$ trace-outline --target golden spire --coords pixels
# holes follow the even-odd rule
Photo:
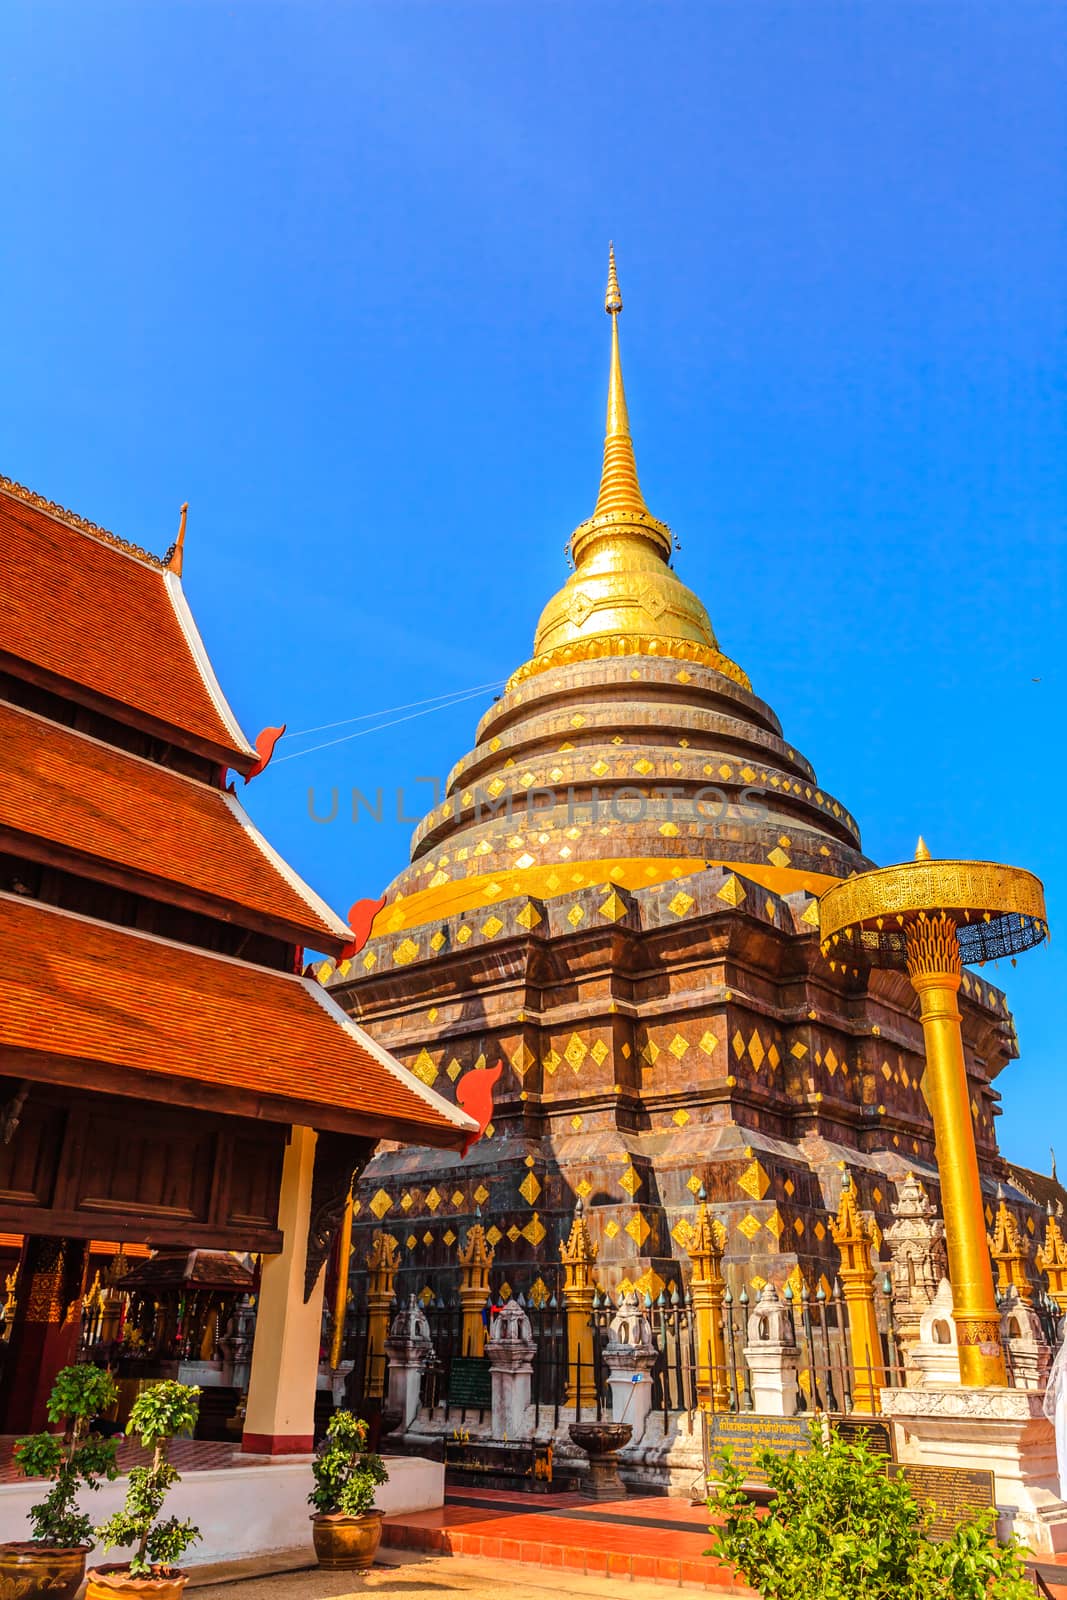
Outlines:
[[[609,269],[604,308],[612,320],[612,343],[603,467],[594,518],[606,513],[648,513],[638,480],[621,367],[618,327],[618,318],[622,308],[613,244],[609,248]]]
[[[915,861],[927,861],[931,859],[931,853],[922,835],[920,835],[918,839],[914,857]]]

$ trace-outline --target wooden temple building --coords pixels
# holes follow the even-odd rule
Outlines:
[[[477,1217],[485,1229],[493,1295],[522,1292],[536,1304],[559,1284],[561,1253],[580,1197],[602,1288],[660,1293],[689,1281],[685,1241],[701,1189],[726,1230],[726,1273],[751,1286],[767,1281],[829,1292],[840,1261],[827,1224],[849,1168],[861,1206],[889,1227],[897,1182],[913,1171],[938,1195],[919,1013],[907,977],[820,956],[816,897],[834,882],[870,865],[848,806],[825,788],[742,669],[722,652],[706,608],[673,570],[673,534],[648,508],[639,483],[620,364],[618,283],[612,259],[606,307],[612,322],[607,434],[596,506],[569,541],[573,572],[539,618],[532,657],[518,667],[449,776],[441,802],[414,830],[410,863],[392,883],[369,944],[355,959],[322,963],[320,979],[351,1015],[429,1087],[447,1096],[500,1063],[486,1135],[464,1162],[441,1150],[397,1148],[378,1153],[359,1182],[353,1260],[360,1271],[379,1230],[398,1244],[397,1294],[447,1292],[460,1282],[460,1252]],[[1032,1232],[1041,1212],[997,1152],[998,1075],[1018,1051],[1006,998],[985,972],[970,971],[960,997],[975,1132],[992,1225],[999,1181]]]
[[[233,779],[254,776],[262,762],[226,703],[182,591],[183,535],[162,560],[16,485],[0,478],[0,1230],[18,1250],[8,1337],[1,1347],[0,1434],[37,1427],[53,1375],[76,1348],[88,1256],[94,1240],[140,1247],[252,1252],[262,1257],[259,1313],[244,1438],[248,1451],[280,1453],[309,1449],[322,1315],[324,1264],[351,1185],[382,1138],[457,1152],[474,1124],[355,1025],[305,967],[305,949],[340,957],[353,933],[269,846],[240,805]]]

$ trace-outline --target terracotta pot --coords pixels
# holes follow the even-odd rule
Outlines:
[[[384,1512],[375,1510],[362,1517],[320,1513],[312,1517],[314,1547],[319,1565],[327,1570],[352,1570],[369,1568],[372,1564],[381,1539]]]
[[[90,1546],[59,1547],[30,1542],[0,1544],[0,1594],[7,1600],[73,1600],[84,1577],[86,1559]]]
[[[112,1565],[89,1570],[85,1600],[166,1600],[181,1600],[188,1578],[187,1574],[175,1570],[169,1576],[133,1577],[125,1565]]]

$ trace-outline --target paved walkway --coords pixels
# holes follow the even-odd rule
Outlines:
[[[377,1565],[366,1574],[338,1574],[331,1576],[314,1571],[286,1573],[271,1577],[189,1590],[196,1600],[376,1600],[448,1600],[454,1596],[476,1600],[546,1600],[561,1593],[560,1571],[495,1560],[416,1555],[386,1550],[387,1565]],[[568,1574],[565,1591],[576,1600],[619,1600],[618,1579],[594,1579]],[[626,1600],[664,1600],[664,1586],[638,1581],[626,1586]]]

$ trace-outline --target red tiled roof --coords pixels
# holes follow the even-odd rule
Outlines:
[[[222,696],[187,608],[178,577],[150,558],[135,555],[107,535],[88,533],[31,503],[35,497],[5,481],[0,488],[0,651],[106,699],[117,717],[126,706],[200,745],[206,744],[235,758],[233,763],[245,771],[256,757]]]
[[[89,1245],[89,1254],[94,1254],[114,1256],[121,1250],[128,1259],[148,1258],[151,1254],[149,1247],[136,1243],[126,1242],[121,1245],[117,1242],[96,1240],[90,1240]],[[0,1250],[21,1250],[23,1242],[23,1234],[0,1233]]]
[[[270,849],[233,796],[0,701],[0,828],[9,828],[98,861],[130,870],[160,885],[177,886],[275,918],[295,930],[295,942],[331,949],[351,937],[345,925]]]
[[[0,1045],[24,1053],[18,1073],[85,1087],[106,1083],[109,1091],[209,1105],[227,1104],[240,1114],[458,1149],[477,1128],[473,1121],[417,1080],[351,1021],[315,980],[275,972],[4,894],[0,896]]]

